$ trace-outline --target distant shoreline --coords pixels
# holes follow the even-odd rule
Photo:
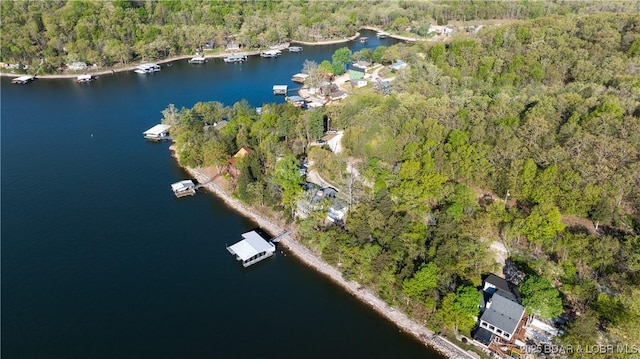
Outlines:
[[[194,57],[194,55],[179,55],[155,61],[145,61],[128,64],[123,67],[113,67],[97,71],[92,71],[90,66],[87,71],[70,74],[50,74],[36,75],[35,79],[73,79],[80,75],[106,76],[124,72],[132,71],[140,64],[146,62],[152,62],[158,64],[162,64],[169,63]],[[355,35],[341,39],[330,40],[315,42],[300,41],[291,39],[290,43],[295,44],[299,44],[307,46],[316,46],[329,45],[343,43],[355,40],[360,36],[359,30]],[[209,55],[205,55],[205,58],[222,58],[234,54],[242,53],[250,56],[259,55],[262,50],[252,50],[250,51],[244,51],[224,52],[217,54]],[[416,41],[416,38],[410,38],[398,35],[388,34],[389,37],[399,40],[408,41]],[[0,72],[0,76],[7,77],[17,77],[29,74],[20,74]],[[373,31],[383,32],[383,30],[372,26],[363,26],[360,28]],[[289,47],[289,43],[277,48],[282,50]]]

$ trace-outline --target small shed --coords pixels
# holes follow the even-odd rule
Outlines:
[[[274,85],[273,87],[273,91],[274,95],[286,95],[288,90],[288,86],[286,85]]]
[[[169,130],[171,126],[170,125],[162,124],[157,124],[148,130],[142,133],[146,139],[156,140],[169,139]]]
[[[242,240],[230,246],[226,247],[229,252],[235,256],[237,260],[242,262],[243,266],[247,267],[271,256],[275,253],[275,245],[268,241],[255,231],[252,231],[242,234]]]

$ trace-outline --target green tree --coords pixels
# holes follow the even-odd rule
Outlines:
[[[563,306],[559,291],[553,287],[547,279],[533,275],[529,275],[519,286],[519,290],[523,297],[522,302],[528,312],[539,316],[544,319],[550,319],[559,316],[563,311]]]
[[[426,300],[426,296],[428,296],[429,292],[437,288],[438,284],[438,266],[432,262],[427,264],[423,264],[413,277],[404,280],[402,286],[402,290],[404,294],[411,298],[422,302]]]

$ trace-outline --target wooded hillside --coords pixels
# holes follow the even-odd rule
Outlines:
[[[541,18],[490,29],[474,38],[458,37],[447,43],[398,44],[382,51],[381,58],[405,59],[410,70],[395,72],[390,95],[363,93],[321,110],[303,111],[290,105],[267,105],[259,116],[244,102],[227,109],[216,103],[200,103],[190,109],[167,108],[164,118],[178,129],[176,141],[184,164],[194,166],[223,164],[239,147],[248,146],[256,150],[241,162],[235,193],[241,200],[282,210],[290,219],[304,193],[297,166],[302,155],[314,161],[312,168],[341,189],[350,206],[345,226],[326,225],[324,208],[297,223],[302,240],[331,263],[340,267],[345,276],[371,288],[391,304],[403,307],[438,330],[445,328],[468,335],[474,323],[472,304],[478,300],[475,289],[488,272],[502,272],[496,256],[496,244],[507,248],[509,260],[522,272],[521,289],[526,310],[547,319],[563,315],[572,320],[561,340],[573,344],[620,343],[640,345],[640,306],[640,130],[640,14],[599,14]],[[326,113],[337,130],[344,130],[343,153],[335,155],[325,147],[307,147],[322,131],[322,118]],[[202,126],[223,118],[233,119],[219,131],[204,130]]]
[[[219,51],[230,41],[249,49],[267,46],[293,39],[304,41],[314,41],[352,36],[361,25],[378,26],[395,32],[410,31],[423,36],[431,23],[446,24],[449,20],[466,21],[478,19],[525,19],[554,14],[601,11],[623,11],[638,10],[638,3],[633,1],[608,3],[600,2],[561,2],[511,1],[507,2],[393,1],[278,1],[272,0],[250,1],[127,1],[4,1],[0,2],[1,31],[0,60],[5,63],[27,65],[44,73],[56,73],[68,64],[79,61],[104,67],[125,65],[135,61],[151,61],[177,55],[193,54],[195,50],[209,44]]]

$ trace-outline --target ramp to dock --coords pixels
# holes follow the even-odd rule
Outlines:
[[[281,232],[281,233],[274,237],[270,240],[273,243],[278,243],[281,239],[290,234],[290,230],[288,230]]]

